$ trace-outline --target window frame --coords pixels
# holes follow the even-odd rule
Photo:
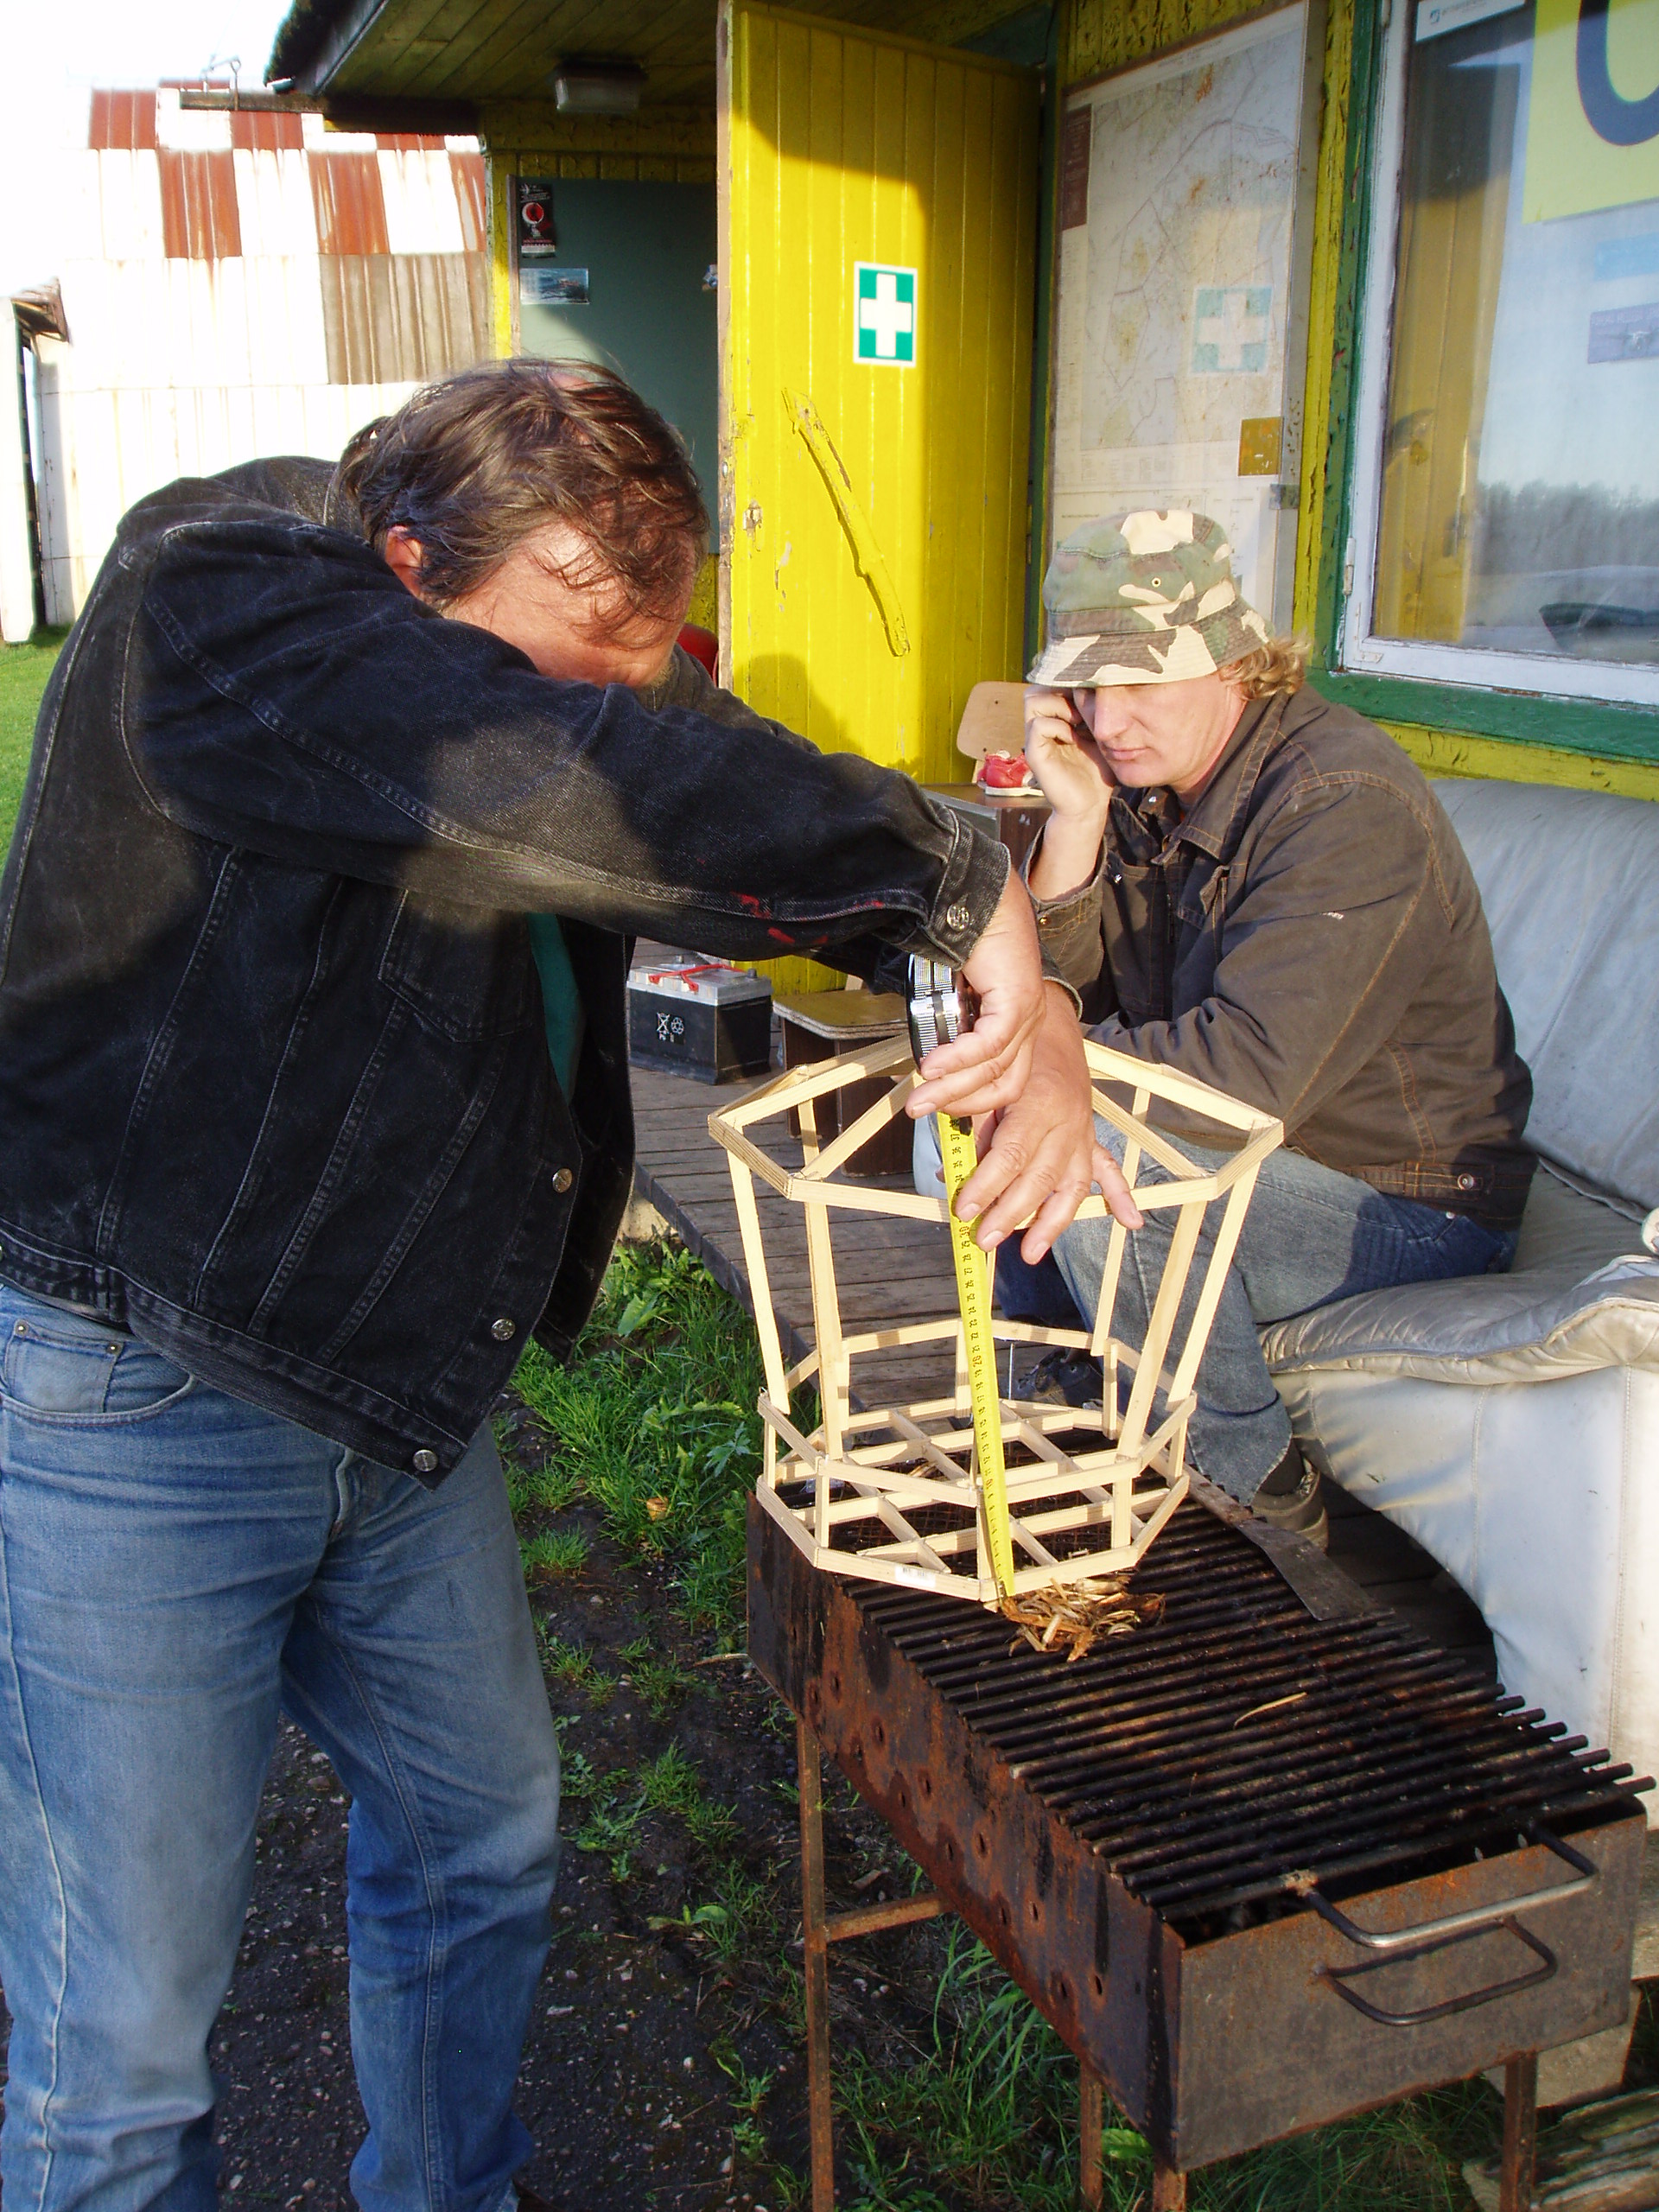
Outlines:
[[[1650,757],[1659,749],[1650,720],[1659,703],[1659,667],[1375,636],[1372,628],[1394,327],[1405,150],[1406,92],[1416,14],[1414,0],[1394,0],[1378,29],[1369,160],[1362,162],[1369,221],[1355,271],[1358,334],[1339,588],[1329,652],[1332,676],[1323,687],[1371,714],[1519,736],[1515,709],[1534,724],[1541,709],[1553,725],[1567,708],[1580,729],[1548,728],[1549,741]],[[1546,730],[1534,726],[1523,734],[1541,738]]]

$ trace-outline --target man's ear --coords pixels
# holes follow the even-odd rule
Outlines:
[[[423,563],[423,547],[406,527],[398,525],[388,531],[382,550],[384,557],[392,572],[411,594],[418,598],[423,597],[421,581]]]

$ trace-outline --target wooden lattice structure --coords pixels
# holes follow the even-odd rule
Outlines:
[[[727,1150],[766,1372],[760,1501],[817,1567],[998,1603],[975,1462],[962,1319],[958,1312],[849,1334],[842,1325],[831,1230],[837,1209],[934,1221],[948,1234],[945,1199],[847,1176],[846,1161],[902,1111],[919,1080],[907,1039],[899,1039],[783,1074],[709,1120],[711,1133]],[[1087,1410],[1005,1398],[1001,1402],[1017,1594],[1122,1573],[1135,1564],[1186,1493],[1185,1440],[1195,1376],[1262,1161],[1283,1141],[1281,1122],[1185,1077],[1089,1043],[1096,1111],[1124,1135],[1124,1171],[1141,1211],[1176,1209],[1179,1217],[1143,1345],[1129,1345],[1109,1332],[1128,1233],[1113,1222],[1098,1308],[1090,1331],[995,1319],[998,1344],[1085,1350],[1102,1363],[1101,1407]],[[786,1367],[775,1319],[755,1177],[804,1211],[816,1347]],[[955,1388],[950,1395],[872,1409],[859,1406],[855,1368],[861,1357],[932,1342],[955,1344]],[[889,1080],[878,1101],[828,1143],[817,1138],[817,1101],[876,1077]],[[792,1171],[762,1147],[749,1132],[791,1111],[799,1117],[803,1163]],[[1154,1112],[1202,1134],[1206,1150],[1233,1148],[1215,1169],[1197,1165],[1147,1118]],[[1173,1342],[1206,1209],[1219,1203],[1219,1223],[1179,1345]],[[821,1418],[809,1434],[791,1416],[791,1393],[816,1382]],[[1093,1196],[1078,1218],[1102,1217],[1105,1202]],[[1170,1179],[1147,1180],[1148,1162]]]

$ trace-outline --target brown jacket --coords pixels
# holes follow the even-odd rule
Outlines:
[[[1520,1220],[1535,1160],[1521,1141],[1532,1091],[1497,974],[1478,891],[1453,828],[1421,772],[1382,728],[1307,689],[1248,706],[1216,775],[1184,819],[1168,791],[1116,792],[1095,880],[1067,897],[1037,903],[1043,946],[1079,992],[1100,1042],[1180,1071],[1280,1116],[1296,1150],[1384,1192],[1510,1229]]]

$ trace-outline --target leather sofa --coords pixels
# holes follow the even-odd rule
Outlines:
[[[1465,1589],[1491,1628],[1503,1684],[1649,1776],[1659,1772],[1659,805],[1599,793],[1455,780],[1436,786],[1473,864],[1535,1096],[1527,1136],[1541,1158],[1510,1274],[1367,1294],[1272,1327],[1263,1345],[1305,1451],[1345,1489],[1407,1529]]]

